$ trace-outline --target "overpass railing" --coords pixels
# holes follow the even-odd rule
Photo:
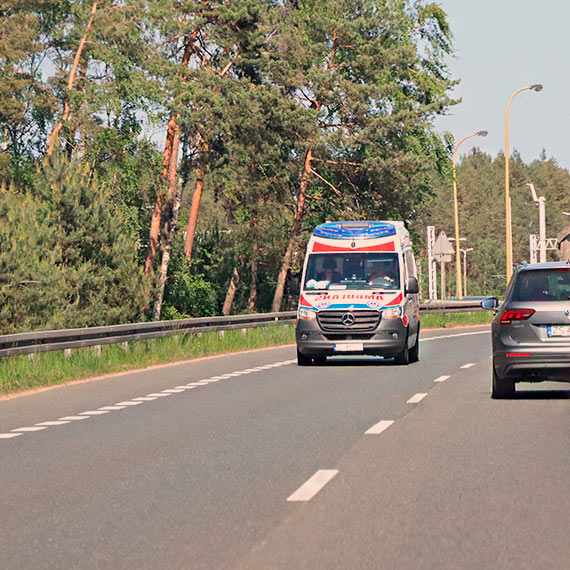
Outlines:
[[[0,357],[5,357],[58,350],[62,350],[107,344],[127,343],[133,341],[152,339],[176,335],[197,334],[205,332],[252,328],[295,323],[296,311],[285,312],[194,318],[81,328],[31,332],[0,335]],[[434,313],[467,312],[481,310],[480,301],[437,301],[420,305],[420,311]]]

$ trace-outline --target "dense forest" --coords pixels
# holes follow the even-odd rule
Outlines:
[[[466,240],[461,242],[462,249],[474,248],[466,256],[468,295],[502,295],[505,288],[505,217],[504,178],[505,158],[503,154],[493,157],[474,147],[462,160],[457,169],[457,179],[459,200],[460,236]],[[570,174],[543,150],[540,157],[528,164],[523,163],[516,150],[510,158],[513,247],[513,261],[516,265],[529,260],[529,234],[539,234],[539,216],[537,203],[533,201],[528,183],[534,184],[537,194],[546,198],[546,238],[553,238],[570,223],[570,219],[562,213],[570,211]],[[413,226],[420,242],[426,242],[425,229],[427,225],[435,225],[436,232],[445,231],[449,237],[454,236],[452,180],[441,177],[434,185],[434,195],[422,203],[421,210]],[[449,294],[455,295],[455,264],[449,264],[447,285]],[[549,250],[547,254],[547,260],[558,260],[558,250]],[[427,267],[424,260],[424,278],[423,289],[427,296]]]
[[[426,223],[451,232],[450,154],[454,137],[437,135],[433,121],[455,104],[452,79],[445,63],[454,49],[446,15],[438,5],[415,0],[124,0],[120,1],[0,0],[0,332],[6,332],[294,308],[296,300],[289,290],[291,276],[299,271],[308,234],[317,223],[341,219],[403,219],[411,226],[421,255]],[[500,289],[501,284],[489,277],[502,271],[502,157],[493,158],[475,150],[461,162],[458,173],[463,234],[474,251],[468,264],[473,294]],[[550,234],[559,230],[555,207],[567,205],[569,173],[544,157],[527,166],[514,155],[512,164],[515,259],[527,258],[529,225],[537,223],[525,182],[533,182],[547,201]]]

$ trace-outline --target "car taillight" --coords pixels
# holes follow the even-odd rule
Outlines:
[[[509,324],[514,321],[523,321],[529,319],[535,312],[535,310],[529,309],[513,309],[515,310],[508,309],[502,314],[500,322],[502,324]]]

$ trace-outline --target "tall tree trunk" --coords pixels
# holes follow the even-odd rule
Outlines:
[[[64,107],[62,116],[48,137],[46,156],[50,157],[54,150],[58,135],[62,128],[64,123],[68,120],[70,112],[69,95],[73,88],[83,50],[89,33],[92,27],[93,20],[99,3],[97,0],[93,2],[85,33],[81,39],[75,55],[73,64],[68,78],[67,89],[67,95],[64,103]]]
[[[223,315],[228,315],[230,314],[236,291],[239,280],[239,274],[237,268],[238,267],[234,267],[232,275],[230,282],[224,302],[222,311]]]
[[[160,188],[152,213],[149,240],[144,272],[147,275],[151,273],[158,246],[161,216],[165,198],[165,194],[162,188]],[[177,125],[174,115],[171,115],[169,119],[162,164],[162,177],[167,183],[169,179],[169,172],[173,143],[177,129]]]
[[[252,313],[256,312],[257,290],[257,279],[259,256],[259,246],[256,239],[253,244],[252,251],[252,257],[250,271],[250,288],[248,302],[248,312]]]
[[[289,240],[287,248],[282,260],[281,268],[278,277],[272,307],[272,312],[279,312],[281,305],[287,273],[290,267],[291,259],[301,228],[304,212],[305,201],[308,182],[311,172],[312,150],[310,147],[306,152],[303,171],[300,184],[300,189],[293,221],[289,234]]]
[[[151,273],[158,246],[161,216],[165,200],[165,197],[162,185],[157,195],[151,218],[147,256],[145,262],[144,273],[147,275]],[[172,113],[169,118],[162,164],[162,177],[170,186],[169,175],[172,155],[174,148],[178,146],[175,141],[176,134],[179,130],[176,120],[179,116]],[[186,39],[181,66],[188,67],[193,50],[193,44],[199,32],[199,28],[197,28]]]
[[[163,236],[162,253],[161,265],[159,273],[158,289],[153,310],[153,320],[160,320],[169,263],[171,255],[172,243],[177,227],[178,217],[183,190],[181,182],[174,186],[176,187],[172,201],[170,222],[166,228],[166,232]]]
[[[182,185],[180,181],[177,185],[177,169],[178,151],[180,140],[179,130],[176,128],[174,136],[172,150],[170,158],[168,193],[164,210],[164,221],[160,244],[162,255],[158,286],[155,301],[153,316],[153,320],[159,320],[163,301],[164,291],[171,251],[171,246],[177,226],[182,190]]]
[[[196,180],[195,189],[193,194],[190,212],[187,227],[184,248],[185,256],[188,262],[190,262],[191,258],[199,209],[203,187],[203,181],[204,169],[197,169],[196,174]]]

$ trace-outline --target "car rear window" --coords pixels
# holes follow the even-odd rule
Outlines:
[[[570,298],[570,268],[560,268],[558,269],[550,269],[523,271],[518,275],[514,291],[512,300],[516,302],[539,301],[568,301]]]

